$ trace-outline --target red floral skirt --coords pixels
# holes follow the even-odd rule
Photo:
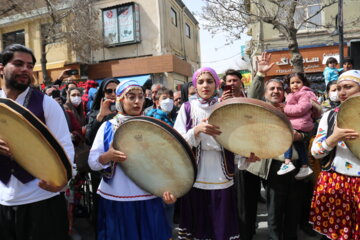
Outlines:
[[[310,215],[310,221],[313,225],[314,230],[334,240],[360,240],[360,177],[353,177],[344,175],[331,171],[327,172],[323,170],[319,175],[317,184],[312,201]]]

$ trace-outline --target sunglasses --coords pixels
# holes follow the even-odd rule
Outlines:
[[[103,91],[107,94],[111,94],[116,92],[116,89],[106,89]]]

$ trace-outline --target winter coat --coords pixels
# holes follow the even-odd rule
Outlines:
[[[284,108],[284,113],[286,114],[295,130],[299,130],[304,132],[308,132],[312,130],[314,126],[313,119],[312,115],[313,115],[312,109],[313,107],[312,100],[317,103],[317,98],[316,96],[309,87],[304,86],[297,92],[288,94],[286,98],[286,104]]]

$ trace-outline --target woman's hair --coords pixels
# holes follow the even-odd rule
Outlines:
[[[67,91],[69,91],[66,101],[64,105],[65,110],[70,111],[75,115],[76,119],[80,122],[81,126],[84,126],[86,123],[86,121],[84,113],[84,108],[82,103],[80,103],[78,107],[75,107],[71,102],[70,98],[71,92],[75,90],[79,91],[81,95],[83,94],[82,90],[79,88],[71,88]]]
[[[337,81],[335,80],[333,81],[331,81],[327,84],[326,89],[327,94],[329,94],[330,88],[332,85],[337,84]]]
[[[290,86],[290,79],[294,77],[298,77],[302,82],[304,86],[308,86],[309,88],[310,84],[306,77],[304,73],[300,72],[296,72],[296,73],[289,74],[285,79],[285,83],[289,86]]]
[[[104,92],[106,88],[109,83],[115,83],[117,86],[120,82],[120,81],[114,78],[107,78],[102,81],[95,96],[91,109],[91,111],[98,110],[100,109],[101,99],[104,98],[105,94]]]
[[[335,63],[338,64],[338,63],[337,59],[333,57],[329,57],[326,62],[326,66],[327,66],[331,63]]]

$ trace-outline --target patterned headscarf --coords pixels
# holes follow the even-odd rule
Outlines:
[[[116,94],[117,98],[122,99],[123,99],[126,93],[131,90],[137,88],[141,90],[142,90],[142,87],[134,80],[125,80],[127,81],[123,81],[117,86],[116,90]]]
[[[209,73],[213,78],[215,80],[216,88],[219,86],[220,82],[220,80],[214,69],[213,69],[209,67],[203,67],[199,69],[193,74],[192,81],[193,84],[196,88],[197,82],[197,81],[200,75],[205,72]]]
[[[125,114],[122,107],[121,102],[124,98],[126,94],[127,93],[131,90],[136,89],[143,91],[141,85],[140,85],[134,80],[125,80],[127,81],[123,81],[117,86],[116,91],[116,108],[120,113]]]
[[[350,70],[345,72],[340,75],[337,81],[337,83],[341,83],[339,82],[347,80],[349,81],[353,81],[359,84],[360,86],[360,71],[358,70]]]
[[[217,93],[217,89],[220,83],[220,80],[214,69],[213,69],[209,67],[205,67],[198,69],[193,75],[192,82],[196,89],[198,79],[201,75],[203,73],[208,73],[212,76],[215,81],[216,88],[215,89],[214,95],[210,98],[209,99],[205,99],[201,98],[199,94],[197,92],[197,96],[200,102],[200,103],[205,104],[212,105],[218,102]]]

